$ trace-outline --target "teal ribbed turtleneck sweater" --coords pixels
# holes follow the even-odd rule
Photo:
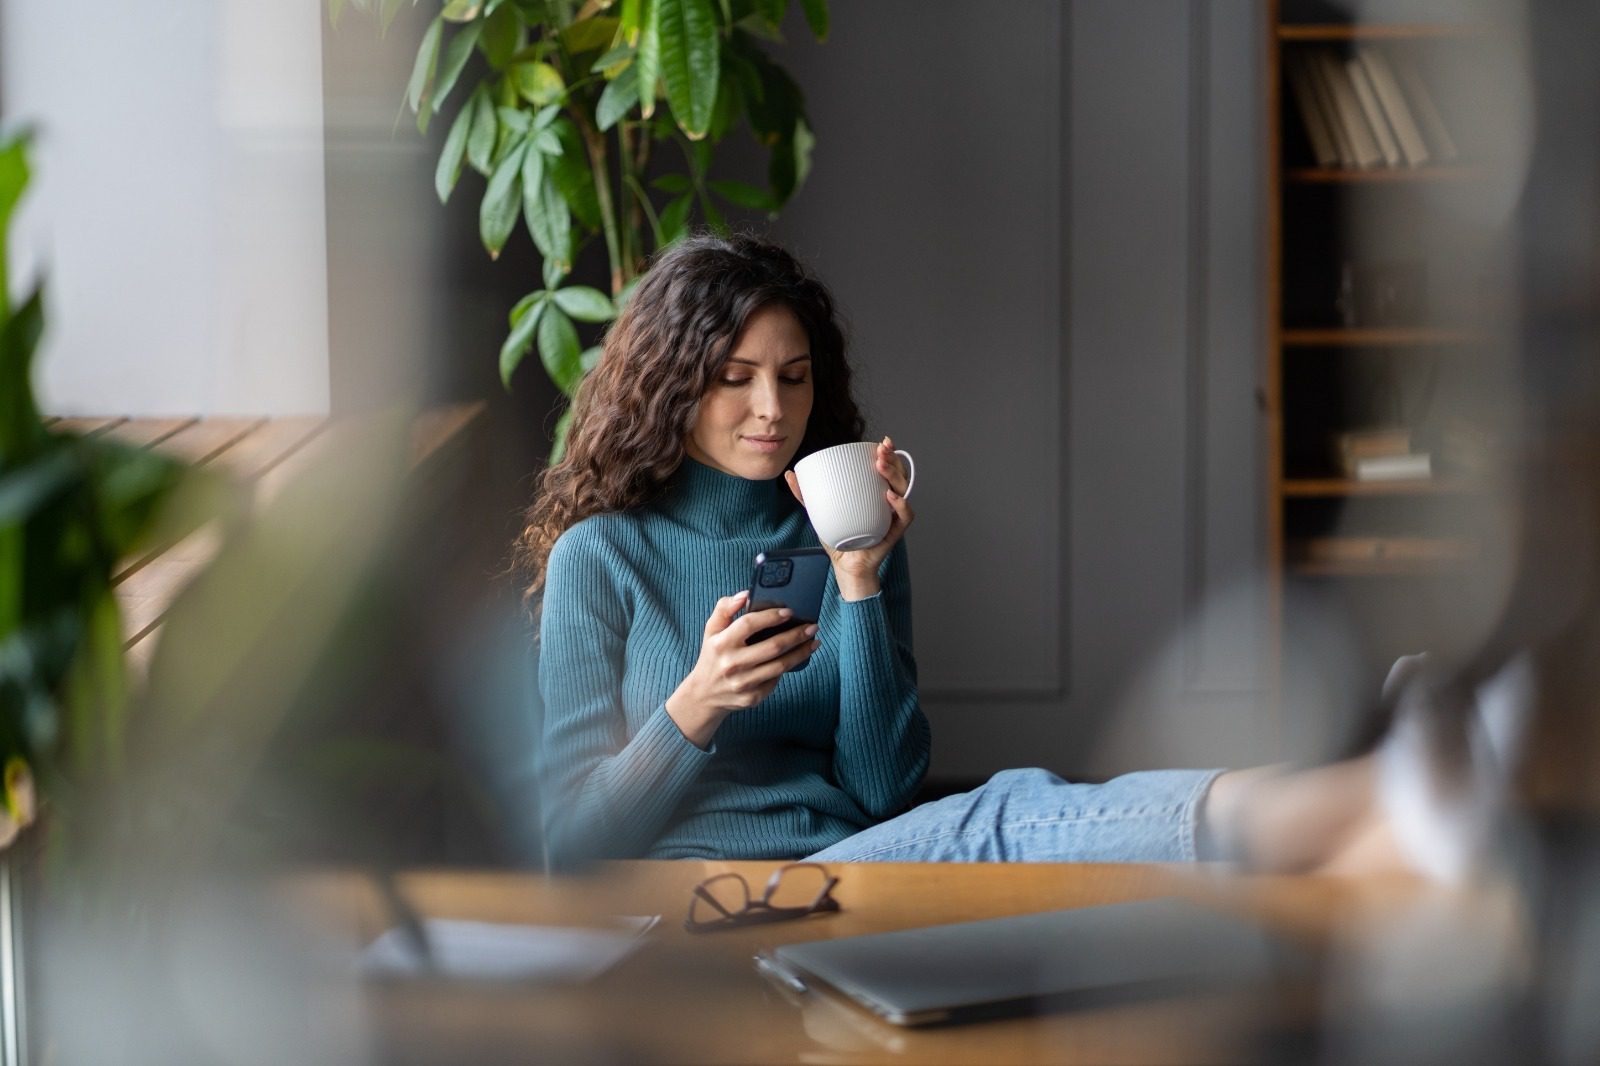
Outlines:
[[[844,603],[831,578],[817,634],[822,644],[805,670],[788,673],[761,705],[728,716],[705,752],[684,737],[663,706],[698,660],[704,625],[717,599],[748,587],[754,554],[771,548],[816,546],[816,537],[782,480],[742,480],[686,458],[656,502],[629,512],[591,516],[561,534],[548,559],[540,635],[540,686],[546,710],[542,762],[544,820],[551,857],[776,858],[805,856],[897,813],[907,805],[928,767],[930,732],[918,702],[912,651],[908,568],[903,543],[884,563],[880,596]]]

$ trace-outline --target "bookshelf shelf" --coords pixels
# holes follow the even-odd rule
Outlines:
[[[1332,42],[1470,38],[1487,36],[1490,31],[1486,26],[1463,23],[1373,24],[1302,23],[1290,23],[1277,26],[1277,39],[1283,42]]]
[[[1383,561],[1359,562],[1297,562],[1289,564],[1291,573],[1304,577],[1384,578],[1407,577],[1440,577],[1458,573],[1468,564],[1464,561],[1453,560],[1437,562]]]
[[[1480,344],[1484,342],[1484,336],[1477,331],[1431,327],[1390,327],[1350,328],[1283,329],[1281,333],[1281,344],[1285,347],[1424,347]]]
[[[1484,170],[1476,166],[1457,165],[1453,166],[1379,167],[1367,169],[1350,169],[1327,167],[1298,167],[1286,169],[1285,178],[1289,182],[1303,184],[1351,184],[1355,185],[1422,184],[1481,181],[1486,177]]]
[[[1339,477],[1288,477],[1279,482],[1282,496],[1307,498],[1318,497],[1456,495],[1482,491],[1478,483],[1458,478],[1439,478],[1424,480],[1363,481]]]

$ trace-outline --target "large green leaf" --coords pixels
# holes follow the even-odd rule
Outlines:
[[[521,205],[519,178],[523,155],[529,148],[525,141],[520,143],[502,159],[492,174],[480,208],[480,236],[484,246],[492,258],[498,257],[515,224]]]
[[[669,104],[680,127],[692,140],[704,137],[709,128],[715,103],[720,69],[720,53],[716,16],[709,0],[657,0],[661,71]]]
[[[437,69],[443,28],[443,20],[436,18],[430,22],[424,34],[414,61],[406,92],[407,103],[414,112],[420,111],[424,94]]]
[[[693,193],[691,192],[669,202],[659,215],[663,248],[670,246],[687,235],[688,221],[693,202]]]
[[[490,170],[498,129],[496,114],[487,86],[480,84],[470,101],[471,113],[466,155],[469,164],[479,173],[487,176]]]
[[[17,465],[0,473],[0,527],[21,525],[37,511],[78,483],[83,471],[74,454],[66,448],[57,448],[35,461]]]
[[[619,72],[618,68],[631,63],[635,54],[635,49],[632,45],[623,44],[609,50],[595,61],[590,68],[590,73],[602,73],[609,78],[615,78]]]
[[[557,101],[565,90],[565,83],[559,71],[550,64],[542,62],[517,63],[511,70],[519,95],[525,100],[537,107],[543,107]]]
[[[568,52],[575,54],[606,49],[616,37],[619,24],[619,18],[607,16],[596,16],[577,21],[567,26],[560,34],[561,42]]]
[[[596,105],[596,126],[602,132],[608,131],[639,102],[637,67],[630,64],[621,74],[607,84]]]
[[[521,46],[522,23],[515,4],[506,3],[502,5],[487,17],[481,41],[485,56],[494,70],[503,70]]]
[[[379,12],[380,16],[381,32],[386,34],[404,1],[402,0],[380,0]]]
[[[432,110],[437,113],[458,80],[483,30],[483,22],[474,22],[456,33],[445,50],[431,97]]]
[[[652,180],[651,185],[658,190],[672,194],[681,194],[693,190],[693,183],[687,175],[677,174],[663,174]]]
[[[801,0],[801,5],[807,22],[818,41],[826,41],[829,31],[829,17],[827,0]]]
[[[501,348],[499,365],[503,386],[509,391],[512,376],[532,346],[534,336],[545,307],[545,301],[541,293],[528,307],[520,317],[514,317],[511,329]]]
[[[549,460],[550,466],[560,462],[563,457],[574,414],[573,409],[569,406],[562,414],[558,420],[553,432],[552,445]]]
[[[573,396],[582,377],[581,348],[575,326],[570,318],[558,307],[547,305],[538,323],[537,341],[542,363],[552,381],[569,397]]]
[[[637,45],[644,11],[644,0],[622,0],[619,19],[619,34],[626,45]]]
[[[754,5],[755,12],[762,18],[774,29],[781,27],[789,4],[789,0],[755,0]]]
[[[521,175],[521,190],[524,220],[530,235],[541,256],[548,258],[564,254],[565,248],[557,244],[552,222],[544,206],[543,191],[547,183],[545,173],[545,155],[532,146],[524,157]]]
[[[25,135],[16,135],[0,143],[0,247],[4,244],[11,216],[29,180],[30,174],[26,156],[29,138]],[[0,290],[0,302],[8,297],[10,293]]]
[[[648,119],[654,114],[656,98],[657,84],[661,74],[661,43],[659,29],[659,21],[661,0],[641,0],[640,23],[635,64],[637,71],[639,97],[642,115]]]
[[[0,333],[4,330],[11,313],[10,303],[8,235],[11,216],[25,189],[30,177],[26,154],[28,137],[24,134],[0,140]],[[16,387],[6,380],[0,378],[0,391]]]
[[[551,178],[547,178],[541,186],[539,198],[541,226],[548,230],[547,243],[550,250],[545,254],[546,278],[547,284],[553,287],[555,282],[551,280],[553,271],[561,277],[572,269],[572,219],[570,203]]]
[[[470,22],[478,16],[483,6],[482,0],[451,0],[445,6],[440,16],[447,21],[460,22]]]
[[[37,449],[44,434],[34,400],[31,382],[32,359],[43,330],[43,288],[37,288],[0,326],[0,457],[9,462],[22,461]]]
[[[475,105],[474,99],[469,98],[459,111],[448,132],[435,172],[435,189],[441,203],[446,203],[459,178],[464,162]]]
[[[737,206],[758,211],[772,212],[777,210],[778,205],[770,192],[742,182],[717,180],[708,182],[709,188],[725,199]]]
[[[553,295],[556,304],[570,316],[581,321],[597,323],[610,321],[615,316],[615,309],[611,299],[599,290],[585,286],[572,286],[556,291]]]
[[[601,217],[594,179],[581,136],[571,121],[563,117],[550,126],[559,139],[563,150],[561,155],[547,160],[547,169],[574,217],[591,230],[600,228]]]

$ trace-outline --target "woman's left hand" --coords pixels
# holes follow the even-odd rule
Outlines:
[[[885,494],[893,513],[889,529],[883,540],[870,548],[848,551],[838,551],[824,544],[824,549],[831,559],[841,597],[848,601],[868,598],[880,592],[878,572],[880,565],[916,517],[904,496],[909,486],[909,480],[890,438],[886,436],[877,446],[876,467],[886,484]],[[795,472],[785,472],[785,478],[795,498],[805,505]]]

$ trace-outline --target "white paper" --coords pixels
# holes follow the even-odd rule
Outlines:
[[[660,916],[618,917],[616,928],[608,929],[521,925],[445,919],[430,919],[422,922],[433,958],[431,967],[419,958],[410,937],[400,928],[391,928],[375,939],[362,953],[359,966],[363,975],[378,977],[428,976],[474,980],[576,983],[591,980],[623,960],[643,943],[643,935],[657,924]]]

